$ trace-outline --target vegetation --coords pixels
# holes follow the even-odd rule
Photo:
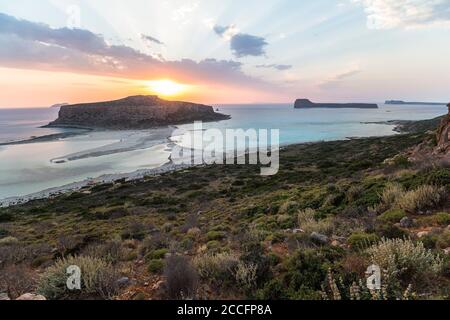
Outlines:
[[[198,167],[131,182],[120,181],[110,184],[95,186],[74,193],[0,209],[0,292],[7,292],[12,296],[36,290],[50,299],[90,298],[95,299],[233,299],[240,298],[263,299],[357,299],[450,298],[450,264],[445,250],[450,246],[449,219],[450,169],[444,165],[436,167],[400,161],[385,161],[430,137],[425,132],[395,136],[288,146],[281,151],[280,172],[275,176],[261,177],[257,166],[210,166]],[[364,287],[366,268],[373,263],[379,264],[383,270],[383,291],[371,292]],[[65,286],[67,276],[65,268],[70,265],[78,265],[83,271],[82,291],[71,292]],[[124,276],[132,280],[123,287],[118,285]],[[27,284],[19,281],[24,278],[31,280]]]

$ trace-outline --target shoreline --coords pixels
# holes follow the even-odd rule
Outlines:
[[[26,195],[8,197],[0,200],[0,207],[8,207],[26,203],[30,201],[52,198],[71,192],[79,191],[85,188],[93,186],[125,179],[125,181],[134,181],[144,179],[149,176],[157,176],[166,173],[190,168],[197,165],[189,164],[177,165],[173,163],[169,156],[168,162],[158,167],[147,169],[140,169],[132,172],[108,174],[99,176],[95,178],[89,178],[71,183],[46,189]],[[68,155],[66,161],[71,161],[93,157],[99,157],[103,155],[112,154],[119,152],[125,152],[134,150],[139,149],[139,144],[135,145],[121,141],[95,149]],[[392,132],[392,136],[402,133],[409,133],[399,129],[404,123],[422,125],[430,125],[442,117],[433,119],[413,121],[395,121],[377,122],[377,124],[383,124],[393,126]],[[152,143],[151,145],[142,144],[140,148],[143,149],[160,144],[166,143],[171,147],[170,135],[164,137],[164,141],[158,141],[150,139]],[[310,141],[310,142],[283,144],[281,149],[291,146],[301,146],[322,143],[327,141]],[[334,140],[332,141],[348,141],[362,139],[378,138],[376,135],[371,137],[346,137],[346,139]],[[43,142],[32,138],[28,143],[32,143]],[[55,137],[55,135],[48,135],[39,138],[45,138]],[[121,148],[110,148],[119,144],[122,143]],[[166,129],[172,130],[176,127],[167,127]],[[77,132],[74,136],[83,134]],[[146,130],[139,130],[138,133]],[[371,124],[374,122],[370,122],[366,124]],[[19,144],[25,144],[24,141]],[[56,161],[59,159],[51,159]],[[97,131],[90,131],[97,133]]]

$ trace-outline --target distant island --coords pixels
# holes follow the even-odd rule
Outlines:
[[[314,103],[307,99],[297,99],[295,103],[295,107],[296,109],[319,108],[348,108],[369,109],[378,109],[378,105],[376,104],[362,103]]]
[[[400,100],[387,100],[385,103],[385,104],[390,105],[444,105],[445,107],[446,103],[432,102],[407,102]]]
[[[58,119],[50,123],[45,127],[67,127],[113,129],[117,130],[136,129],[144,129],[170,125],[187,123],[195,121],[203,121],[207,122],[225,120],[231,118],[227,115],[221,114],[214,111],[213,107],[194,103],[163,100],[156,96],[144,96],[133,96],[118,100],[102,102],[68,105],[61,106]]]

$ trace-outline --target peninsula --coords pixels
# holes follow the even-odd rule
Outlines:
[[[375,104],[363,103],[314,103],[307,99],[297,99],[295,103],[295,108],[298,109],[302,109],[325,108],[347,108],[368,109],[377,109],[379,105]]]
[[[58,118],[54,121],[47,125],[47,127],[75,127],[84,128],[125,130],[130,129],[145,129],[169,125],[180,124],[196,121],[203,121],[207,122],[225,120],[230,118],[229,116],[215,112],[212,106],[184,102],[163,100],[156,96],[132,96],[123,99],[112,101],[71,105],[66,105],[61,107]]]

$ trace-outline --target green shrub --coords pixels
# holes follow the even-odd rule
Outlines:
[[[218,241],[222,240],[226,237],[226,233],[221,231],[209,231],[206,235],[206,240],[209,241]]]
[[[358,233],[354,233],[348,238],[348,242],[350,246],[354,249],[361,249],[366,248],[372,245],[378,241],[379,241],[379,237],[375,234],[371,234],[362,232],[356,232]]]
[[[153,251],[148,254],[147,254],[145,258],[148,260],[148,259],[152,260],[153,259],[164,259],[166,255],[169,251],[168,249],[162,248],[163,249],[158,249]]]
[[[436,244],[437,247],[441,249],[445,249],[450,247],[450,231],[444,231],[438,238]]]
[[[442,225],[449,225],[450,223],[450,213],[442,212],[441,213],[437,213],[434,218],[437,224]]]
[[[376,229],[376,233],[380,236],[389,239],[400,239],[408,236],[408,232],[402,229],[391,223],[386,223],[388,224],[382,224],[377,226]]]
[[[393,209],[384,213],[378,217],[378,220],[385,223],[396,223],[400,222],[401,219],[407,216],[405,212],[403,210],[399,209]]]
[[[161,259],[154,259],[149,262],[147,270],[151,273],[159,274],[162,273],[162,272],[164,268],[164,261]]]
[[[4,212],[0,211],[0,223],[4,222],[8,222],[13,221],[14,217],[12,216],[14,215],[8,212]]]
[[[37,291],[48,299],[54,300],[76,298],[84,297],[89,298],[99,298],[108,299],[114,296],[118,292],[117,280],[119,276],[115,269],[108,263],[101,259],[84,256],[70,256],[70,257],[58,260],[55,264],[46,270],[40,279]],[[67,270],[69,266],[78,266],[81,270],[81,290],[70,291],[67,287],[67,281],[68,277]]]

